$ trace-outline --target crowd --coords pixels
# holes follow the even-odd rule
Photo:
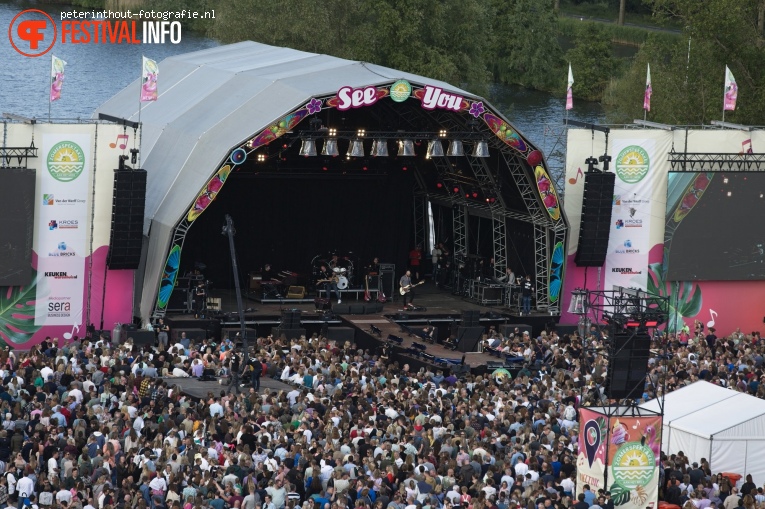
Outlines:
[[[522,330],[505,339],[492,330],[491,347],[523,357],[524,367],[515,377],[483,375],[456,376],[424,369],[415,372],[391,359],[389,350],[361,351],[348,343],[341,345],[316,336],[291,340],[260,337],[252,349],[249,364],[233,342],[192,341],[182,336],[176,342],[162,338],[155,347],[136,347],[130,339],[118,345],[103,338],[77,339],[59,348],[55,338],[23,353],[0,349],[0,399],[0,508],[59,507],[66,509],[226,509],[343,509],[352,507],[382,509],[612,509],[609,493],[588,491],[576,498],[577,406],[598,400],[608,362],[600,355],[604,334],[596,329],[589,337],[559,336],[553,331],[534,338]],[[656,337],[644,398],[656,397],[665,383],[668,391],[701,378],[762,397],[763,347],[757,334],[716,338],[714,330]],[[743,496],[716,478],[701,458],[688,459],[679,454],[664,458],[663,495],[679,505],[690,503],[698,509],[750,503],[746,496],[765,502],[761,492],[747,484]],[[240,368],[246,385],[237,380],[200,400],[183,395],[173,377],[200,376],[208,369],[225,378]],[[260,389],[264,376],[286,383],[284,390]]]

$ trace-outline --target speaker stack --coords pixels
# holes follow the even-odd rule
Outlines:
[[[462,311],[462,320],[456,336],[456,347],[461,352],[474,352],[479,341],[482,337],[484,332],[484,327],[480,325],[480,311],[476,310]]]
[[[639,332],[628,330],[614,334],[612,352],[609,357],[607,388],[606,396],[610,399],[638,399],[643,395],[650,354],[651,336],[645,331]]]
[[[608,248],[615,183],[615,173],[610,173],[593,171],[585,173],[584,182],[584,189],[578,246],[575,261],[578,266],[591,267],[591,266],[600,267],[605,263]]]
[[[140,262],[142,248],[147,172],[141,169],[117,169],[115,173],[113,191],[112,220],[109,249],[107,259],[107,265],[109,269],[137,269]]]
[[[298,309],[290,309],[286,310],[282,310],[281,322],[277,332],[275,333],[279,336],[285,335],[289,339],[294,339],[306,335],[306,329],[301,328],[301,311]]]

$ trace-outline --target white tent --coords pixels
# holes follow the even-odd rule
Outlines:
[[[669,455],[681,451],[694,462],[705,457],[709,462],[713,472],[733,472],[743,475],[752,474],[755,483],[765,483],[765,401],[755,397],[728,389],[703,381],[699,381],[665,396],[662,444],[662,450]],[[644,409],[659,412],[659,400],[653,400],[639,406]]]

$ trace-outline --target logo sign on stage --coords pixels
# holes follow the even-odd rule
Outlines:
[[[35,325],[62,325],[71,327],[82,325],[84,301],[83,287],[85,278],[87,247],[87,229],[90,174],[93,162],[91,156],[91,136],[86,134],[44,134],[42,148],[44,160],[44,171],[39,172],[38,196],[47,213],[39,216],[36,230],[38,259],[37,271],[39,275]]]

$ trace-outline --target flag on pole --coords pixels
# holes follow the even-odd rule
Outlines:
[[[142,81],[140,99],[141,102],[152,101],[157,101],[157,90],[158,66],[155,61],[144,56],[142,62]]]
[[[569,63],[568,78],[567,86],[566,105],[566,110],[569,110],[573,108],[573,94],[572,89],[574,81],[571,65]]]
[[[730,70],[726,64],[725,84],[724,103],[724,111],[731,111],[735,110],[737,97],[737,84],[733,75]]]
[[[50,82],[50,102],[56,101],[61,98],[61,92],[64,80],[64,72],[67,62],[59,58],[52,55]]]
[[[650,111],[651,107],[651,101],[652,89],[650,69],[650,63],[647,67],[647,71],[646,86],[644,96],[644,103],[643,107],[645,111]]]

